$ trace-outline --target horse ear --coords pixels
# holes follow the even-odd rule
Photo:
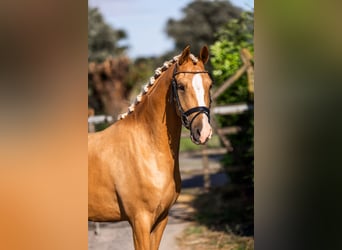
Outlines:
[[[180,65],[187,61],[189,57],[190,53],[190,45],[187,45],[184,49],[178,61],[179,65]]]
[[[207,46],[205,46],[207,45],[203,46],[200,52],[199,58],[204,64],[207,63],[207,62],[209,58],[209,50]]]

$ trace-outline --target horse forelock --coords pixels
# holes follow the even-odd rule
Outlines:
[[[154,76],[150,77],[149,82],[144,85],[143,86],[141,92],[137,95],[135,99],[132,103],[128,108],[128,111],[118,116],[118,120],[121,120],[125,118],[131,113],[135,110],[136,105],[138,105],[142,100],[144,96],[148,93],[155,82],[164,72],[177,62],[181,54],[175,56],[170,60],[163,63],[163,66],[159,67],[155,70],[155,72]],[[197,63],[199,60],[197,57],[190,53],[190,57],[193,63]]]

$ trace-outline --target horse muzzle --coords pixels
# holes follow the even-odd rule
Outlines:
[[[203,145],[204,144],[211,138],[212,134],[212,129],[208,119],[208,116],[204,114],[202,114],[198,116],[195,121],[194,120],[190,129],[190,137],[193,142],[198,145],[202,144]]]

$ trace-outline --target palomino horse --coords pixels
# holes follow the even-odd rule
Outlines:
[[[183,50],[182,54],[165,63],[162,67],[157,69],[155,74],[137,97],[135,101],[129,108],[128,112],[119,116],[119,121],[102,131],[88,135],[88,217],[90,221],[110,222],[126,220],[130,223],[133,233],[134,245],[136,250],[153,250],[158,249],[162,235],[168,220],[168,212],[177,199],[181,188],[181,182],[178,159],[181,128],[182,124],[190,130],[192,141],[197,144],[204,144],[211,136],[210,115],[209,111],[210,101],[210,90],[212,82],[208,72],[203,68],[209,57],[208,47],[204,46],[201,50],[198,58],[191,54],[189,45]]]

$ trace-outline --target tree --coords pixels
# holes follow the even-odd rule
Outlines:
[[[89,105],[98,113],[103,112],[116,118],[119,113],[123,113],[128,105],[127,98],[131,88],[127,83],[128,81],[128,75],[130,64],[130,60],[126,57],[122,56],[115,58],[108,58],[102,63],[97,63],[91,62],[88,66],[88,82],[89,86],[88,88],[89,92],[88,101]]]
[[[97,8],[88,7],[88,61],[102,62],[109,56],[118,56],[122,54],[127,50],[127,46],[119,45],[119,42],[127,38],[125,30],[115,29],[105,22],[103,17]]]
[[[198,53],[200,49],[204,44],[209,45],[213,44],[215,40],[214,36],[221,26],[225,24],[230,20],[234,18],[238,18],[242,10],[234,6],[228,1],[217,0],[211,1],[198,0],[191,3],[183,9],[184,17],[179,20],[169,19],[167,23],[166,31],[169,36],[175,40],[175,50],[180,51],[190,44],[193,52]]]
[[[253,205],[254,183],[254,113],[253,110],[239,115],[219,116],[217,118],[221,126],[239,126],[242,130],[238,134],[230,135],[229,138],[234,149],[235,150],[224,157],[224,165],[233,184],[240,187],[239,194],[243,197],[245,201],[237,211],[241,211],[238,220],[243,222],[245,228],[240,227],[243,232],[248,234],[253,232]],[[215,85],[219,86],[239,69],[243,63],[240,57],[240,53],[243,48],[248,49],[253,55],[254,49],[254,44],[253,39],[254,35],[254,13],[248,12],[244,12],[239,18],[229,21],[219,32],[217,36],[217,40],[211,47],[211,62],[214,68],[213,73],[215,81]],[[240,78],[217,99],[217,104],[237,103],[242,102],[250,104],[254,104],[254,96],[248,90],[248,83],[246,74]],[[239,166],[242,170],[229,172],[229,166]]]
[[[88,106],[92,108],[97,113],[105,113],[116,117],[119,113],[124,111],[125,106],[127,106],[127,98],[131,87],[129,84],[128,74],[130,66],[130,60],[125,56],[125,52],[128,47],[120,45],[122,40],[127,37],[126,32],[123,30],[115,29],[105,22],[103,17],[97,8],[88,7],[88,63]]]

